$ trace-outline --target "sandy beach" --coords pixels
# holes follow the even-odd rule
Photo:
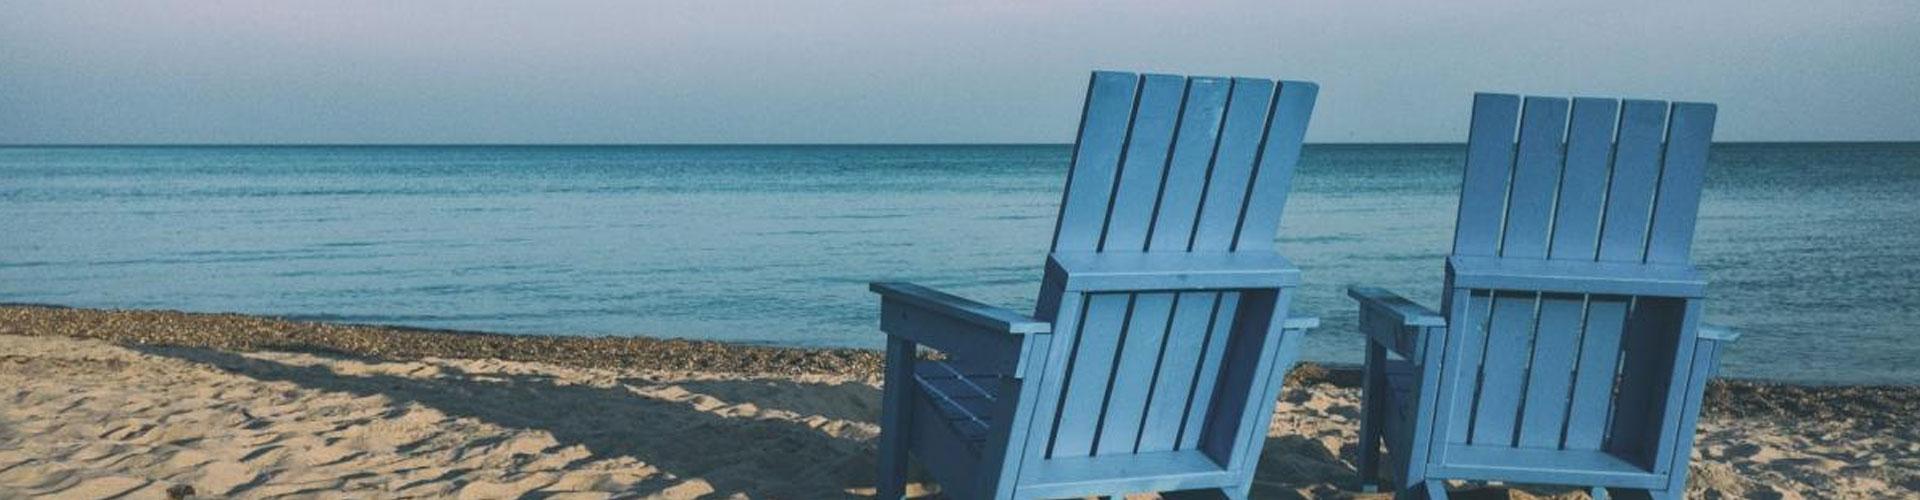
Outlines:
[[[9,306],[0,314],[0,498],[277,498],[281,497],[636,498],[837,498],[870,495],[880,382],[877,354],[855,350],[797,350],[669,340],[507,336],[298,322],[250,316]],[[1693,465],[1692,498],[1892,498],[1920,496],[1920,431],[1908,419],[1920,409],[1920,390],[1897,387],[1816,387],[1731,381],[1712,388]],[[1306,365],[1296,370],[1270,430],[1255,487],[1259,498],[1380,498],[1352,491],[1358,393],[1350,372]],[[1475,498],[1585,498],[1584,493],[1552,488],[1459,485]]]

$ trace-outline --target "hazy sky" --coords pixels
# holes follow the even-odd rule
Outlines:
[[[1920,140],[1920,1],[1752,1],[1582,2],[1582,6],[1550,6],[1538,1],[1190,2],[656,1],[598,2],[521,1],[0,1],[0,143],[438,143],[1071,142],[1088,70],[1113,69],[1312,80],[1323,86],[1308,140],[1323,142],[1461,141],[1473,90],[1702,100],[1720,103],[1720,140]]]

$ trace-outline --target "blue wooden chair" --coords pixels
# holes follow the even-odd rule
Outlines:
[[[879,498],[900,498],[910,451],[951,498],[1050,498],[1160,491],[1176,497],[1245,498],[1284,373],[1293,364],[1300,339],[1316,320],[1288,317],[1287,307],[1300,273],[1272,247],[1317,88],[1311,83],[1098,72],[1092,78],[1036,312],[1031,317],[907,283],[874,283],[888,340],[879,464]],[[944,352],[945,360],[916,359],[916,345]]]
[[[1688,260],[1715,114],[1712,104],[1588,98],[1525,98],[1481,93],[1474,100],[1467,157],[1453,249],[1448,261],[1441,314],[1378,288],[1355,286],[1348,293],[1360,302],[1359,329],[1368,337],[1359,469],[1364,484],[1378,479],[1381,440],[1390,452],[1394,492],[1407,497],[1444,498],[1446,479],[1589,486],[1597,498],[1681,498],[1685,490],[1691,444],[1704,388],[1732,332],[1699,326],[1705,282]]]

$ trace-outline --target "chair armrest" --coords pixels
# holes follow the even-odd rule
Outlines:
[[[1071,292],[1178,291],[1251,289],[1270,289],[1297,286],[1300,282],[1300,272],[1285,258],[1270,252],[1171,253],[1129,253],[1054,253],[1049,256],[1048,272],[1064,275],[1065,290]]]
[[[1701,324],[1698,331],[1698,338],[1705,340],[1728,343],[1734,342],[1740,338],[1741,333],[1729,327],[1707,324]]]
[[[1371,308],[1398,322],[1403,326],[1446,326],[1446,319],[1442,315],[1385,289],[1360,285],[1350,285],[1347,294],[1358,301],[1363,309]]]
[[[942,351],[973,366],[1016,377],[1024,376],[1023,354],[1037,344],[1043,346],[1050,337],[1051,324],[1005,309],[980,303],[910,283],[881,283],[870,283],[870,290],[882,296],[880,328],[889,335]]]
[[[999,332],[1011,334],[1040,333],[1050,333],[1051,324],[1002,308],[984,304],[911,283],[899,282],[876,282],[870,284],[869,290],[887,299],[901,301],[937,314]]]
[[[1369,340],[1407,359],[1418,362],[1424,358],[1423,348],[1426,344],[1424,340],[1428,331],[1444,329],[1447,324],[1445,317],[1427,308],[1384,289],[1373,287],[1355,285],[1348,287],[1348,295],[1359,302],[1359,329]]]
[[[1319,327],[1321,322],[1319,317],[1303,316],[1289,316],[1283,320],[1282,327],[1283,330],[1307,330]]]
[[[1704,297],[1706,283],[1701,274],[1691,265],[1541,260],[1461,256],[1452,256],[1447,261],[1453,280],[1453,287],[1574,293],[1591,293],[1691,298]]]

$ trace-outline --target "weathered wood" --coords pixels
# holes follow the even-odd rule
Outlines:
[[[1136,295],[1129,324],[1124,333],[1120,354],[1113,365],[1108,397],[1103,406],[1102,417],[1098,425],[1095,455],[1131,454],[1136,452],[1150,395],[1157,377],[1155,371],[1161,360],[1162,349],[1169,331],[1173,302],[1173,293],[1141,293]]]
[[[1018,334],[1048,332],[1050,327],[1048,323],[1006,309],[983,304],[910,283],[871,283],[869,289],[887,299],[897,300],[945,317],[983,327],[991,331]]]
[[[1665,126],[1667,104],[1659,101],[1626,100],[1621,113],[1599,249],[1599,260],[1619,262],[1642,262],[1645,254],[1645,238],[1659,166],[1662,134]]]
[[[1549,257],[1556,260],[1593,261],[1596,256],[1605,191],[1608,182],[1614,127],[1617,121],[1618,105],[1614,99],[1576,98],[1573,102],[1567,140],[1565,161],[1555,212],[1553,238]]]
[[[1515,425],[1521,401],[1527,359],[1531,351],[1529,342],[1534,324],[1535,293],[1497,292],[1492,298],[1492,310],[1488,325],[1485,351],[1469,443],[1476,445],[1486,444],[1511,446],[1515,440]]]
[[[1661,383],[1671,373],[1675,346],[1674,327],[1684,306],[1674,299],[1657,300],[1639,299],[1630,306],[1621,348],[1621,375],[1616,388],[1615,410],[1604,450],[1629,455],[1652,462],[1656,427],[1664,410],[1661,406],[1670,388]]]
[[[1455,309],[1449,311],[1448,360],[1440,366],[1450,367],[1442,376],[1445,387],[1441,400],[1446,402],[1447,416],[1440,431],[1447,443],[1468,443],[1471,429],[1474,424],[1474,415],[1481,378],[1481,368],[1488,340],[1488,321],[1492,311],[1493,297],[1488,293],[1458,289],[1453,292]]]
[[[910,341],[899,338],[889,338],[887,344],[887,358],[882,399],[881,432],[878,442],[878,467],[877,498],[888,499],[903,499],[909,454],[909,427],[913,419],[910,385],[902,383],[912,377],[915,358],[915,345]]]
[[[1519,100],[1515,95],[1481,93],[1474,96],[1468,144],[1467,161],[1461,191],[1453,250],[1454,255],[1497,256],[1508,182],[1513,163],[1515,131]]]
[[[1699,297],[1705,293],[1705,279],[1693,266],[1681,264],[1653,264],[1559,260],[1505,259],[1464,256],[1449,257],[1448,264],[1456,286],[1479,289],[1526,290],[1571,293],[1594,293],[1670,297]]]
[[[1148,75],[1143,78],[1118,178],[1099,247],[1099,251],[1142,251],[1146,249],[1148,235],[1151,231],[1156,201],[1159,197],[1186,86],[1184,78],[1171,75]]]
[[[1375,343],[1404,358],[1412,360],[1424,357],[1419,336],[1426,328],[1446,326],[1446,319],[1437,313],[1384,289],[1354,286],[1349,288],[1349,296],[1360,302],[1360,330]]]
[[[1087,315],[1077,335],[1078,341],[1068,362],[1065,391],[1061,398],[1059,415],[1054,423],[1054,438],[1047,456],[1051,458],[1091,455],[1103,404],[1107,396],[1122,329],[1126,325],[1132,303],[1131,294],[1096,294],[1087,301]]]
[[[1264,251],[1272,249],[1298,162],[1305,133],[1318,91],[1317,85],[1307,82],[1283,81],[1278,83],[1265,144],[1257,160],[1245,212],[1232,251]]]
[[[1235,77],[1219,143],[1216,147],[1190,249],[1197,252],[1219,252],[1231,250],[1245,210],[1253,168],[1266,132],[1274,93],[1273,81]]]
[[[1208,290],[1270,288],[1298,286],[1302,273],[1285,258],[1275,254],[1224,252],[1217,253],[1056,253],[1050,256],[1049,265],[1060,269],[1065,277],[1065,290],[1083,292],[1169,290]]]
[[[1131,73],[1095,72],[1090,86],[1052,245],[1052,251],[1097,251],[1102,233],[1133,111],[1138,77]]]
[[[1154,252],[1188,252],[1191,247],[1194,226],[1219,138],[1232,85],[1229,79],[1190,77],[1180,124],[1165,176],[1166,181],[1160,199],[1148,250]]]
[[[892,336],[951,353],[966,360],[968,364],[1017,377],[1024,376],[1019,367],[1019,350],[1029,341],[1028,334],[1010,334],[980,326],[942,313],[950,310],[920,307],[915,302],[887,299],[882,302],[881,329]]]
[[[1380,474],[1379,462],[1381,449],[1384,445],[1381,439],[1381,433],[1387,424],[1388,415],[1384,409],[1389,403],[1387,398],[1392,397],[1387,386],[1385,368],[1387,348],[1371,339],[1365,345],[1362,381],[1362,416],[1359,427],[1359,437],[1356,467],[1362,491],[1376,492]],[[1363,310],[1362,322],[1370,315]]]
[[[1035,466],[1031,483],[1020,488],[1020,495],[1033,498],[1052,498],[1118,494],[1130,492],[1183,490],[1218,484],[1224,480],[1225,473],[1205,454],[1193,451],[1056,459]]]
[[[1561,179],[1563,159],[1561,148],[1567,124],[1568,104],[1566,99],[1529,97],[1525,99],[1513,176],[1509,191],[1500,255],[1506,257],[1542,259],[1547,256],[1547,247],[1557,187]]]
[[[1396,456],[1396,492],[1412,497],[1445,498],[1445,480],[1464,480],[1577,485],[1622,498],[1681,498],[1701,392],[1728,335],[1698,327],[1706,280],[1688,263],[1714,116],[1712,105],[1639,100],[1573,99],[1527,98],[1522,112],[1515,96],[1476,94],[1454,249],[1448,260],[1443,318],[1427,319],[1425,309],[1383,291],[1356,286],[1349,293],[1360,302],[1360,328],[1369,340],[1360,466],[1364,482],[1375,477],[1375,439],[1383,439]],[[1417,389],[1400,372],[1417,369],[1421,380]],[[1444,326],[1413,328],[1415,320]]]
[[[1646,261],[1652,263],[1688,263],[1704,179],[1708,150],[1716,113],[1715,105],[1698,103],[1677,103],[1672,106],[1672,115],[1653,217],[1650,227]]]
[[[1299,282],[1299,271],[1260,242],[1272,242],[1317,89],[1310,83],[1233,79],[1099,72],[1092,79],[1033,319],[908,285],[875,285],[884,296],[882,326],[895,338],[944,351],[950,361],[921,366],[907,424],[915,430],[910,446],[951,497],[970,498],[1101,495],[1161,490],[1244,499],[1265,427],[1251,421],[1266,418],[1302,336],[1318,320],[1288,316],[1284,298]],[[1260,297],[1245,310],[1241,297]]]
[[[1209,325],[1212,321],[1218,293],[1189,292],[1177,294],[1173,307],[1174,311],[1166,332],[1166,342],[1152,386],[1152,393],[1141,428],[1141,433],[1137,446],[1138,452],[1170,451],[1175,449],[1179,439],[1182,422],[1186,417],[1195,375],[1201,362]]]
[[[1628,297],[1613,295],[1595,295],[1590,297],[1580,353],[1566,434],[1563,441],[1564,448],[1575,450],[1600,450],[1613,406],[1613,392],[1616,381],[1621,342],[1629,301]]]
[[[1559,448],[1566,422],[1579,341],[1584,305],[1580,295],[1548,293],[1542,295],[1539,307],[1536,333],[1527,377],[1518,445],[1527,448]]]
[[[1221,379],[1222,363],[1232,336],[1236,316],[1242,293],[1220,293],[1215,301],[1208,328],[1204,333],[1202,356],[1195,373],[1184,408],[1186,415],[1182,422],[1175,450],[1198,449],[1208,421],[1208,417],[1214,409],[1218,385]]]

